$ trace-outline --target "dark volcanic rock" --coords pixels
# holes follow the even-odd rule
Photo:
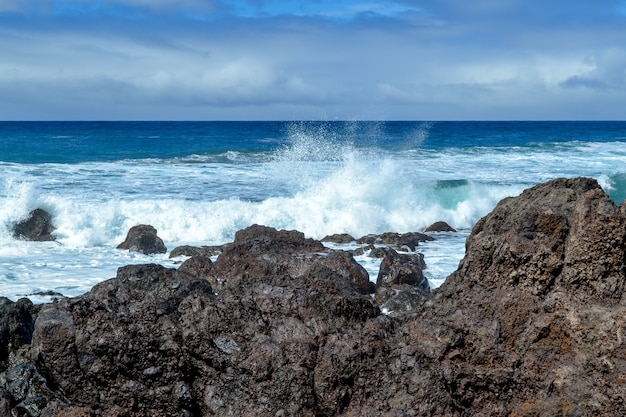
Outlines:
[[[220,255],[223,251],[223,246],[204,246],[198,247],[185,245],[174,248],[170,253],[169,258],[173,258],[181,256],[186,256],[190,257],[199,256],[210,258],[211,257]]]
[[[29,299],[24,298],[14,302],[4,297],[0,297],[0,370],[4,370],[9,364],[9,356],[24,345],[30,344],[34,328],[35,318],[41,306],[34,305]]]
[[[89,294],[45,305],[37,317],[28,356],[23,355],[29,344],[23,344],[12,356],[20,359],[0,373],[0,411],[8,415],[137,417],[142,416],[389,416],[492,416],[501,417],[576,416],[626,416],[626,344],[622,343],[626,312],[626,217],[592,179],[558,179],[529,189],[517,197],[505,199],[476,225],[467,241],[467,255],[443,286],[430,293],[416,294],[410,274],[391,285],[380,285],[377,300],[403,314],[381,315],[379,306],[359,289],[360,275],[348,253],[330,250],[298,233],[255,226],[240,232],[214,264],[196,258],[180,271],[156,265],[139,265],[120,268],[117,277],[95,286]],[[216,294],[205,277],[206,273],[220,283]]]
[[[434,223],[425,229],[424,232],[456,232],[458,231],[447,223],[442,221],[439,221]]]
[[[355,241],[355,238],[350,235],[351,234],[347,234],[343,233],[345,234],[337,234],[329,235],[321,239],[321,242],[329,242],[339,244],[345,244],[350,243]]]
[[[435,238],[425,234],[417,232],[413,232],[401,234],[391,232],[387,232],[379,235],[373,234],[363,236],[355,241],[360,244],[377,245],[393,245],[398,250],[407,250],[414,251],[420,242],[431,241]]]
[[[56,236],[52,235],[55,229],[53,225],[51,215],[43,209],[37,208],[29,213],[29,217],[13,226],[13,234],[15,238],[36,241],[54,241]]]
[[[317,398],[333,398],[346,394],[341,385],[343,374],[328,374],[334,362],[325,360],[319,365],[319,347],[329,335],[360,326],[380,313],[370,297],[356,293],[349,278],[338,272],[304,274],[297,278],[289,276],[257,276],[252,283],[247,277],[232,277],[216,298],[205,279],[182,278],[173,270],[154,265],[121,267],[116,278],[102,283],[84,296],[46,305],[39,315],[32,347],[32,356],[39,369],[49,376],[50,384],[62,390],[73,405],[98,410],[97,415],[115,416],[138,415],[145,416],[274,415],[318,415],[318,409],[343,407],[319,404]],[[324,376],[326,382],[317,387],[315,382],[317,373]],[[336,356],[334,349],[328,349],[327,354]]]
[[[369,290],[369,277],[365,269],[354,260],[351,255],[346,252],[329,250],[319,241],[305,238],[303,233],[295,231],[278,231],[273,228],[258,225],[254,225],[236,233],[235,240],[232,244],[226,245],[224,251],[218,258],[214,264],[211,273],[211,281],[216,289],[229,280],[237,278],[244,278],[253,279],[257,277],[274,275],[279,276],[286,275],[297,277],[309,272],[311,268],[319,268],[323,265],[333,270],[340,271],[343,276],[349,278],[354,288],[362,294],[367,294]]]
[[[48,400],[55,398],[56,394],[47,386],[47,381],[30,361],[30,354],[29,349],[34,328],[35,318],[41,306],[34,305],[26,298],[13,302],[3,297],[0,300],[0,416],[37,416],[46,405]]]
[[[414,256],[399,254],[392,249],[388,248],[386,254],[381,263],[376,283],[377,287],[399,284],[405,284],[417,287],[426,292],[430,292],[430,287],[426,278],[423,274],[422,270],[424,266],[423,256]]]
[[[178,277],[175,270],[156,265],[134,265],[118,269],[117,278],[98,284],[89,294],[73,299],[66,299],[45,306],[37,318],[31,351],[33,360],[44,374],[48,376],[50,385],[61,389],[73,405],[103,410],[104,416],[149,415],[159,416],[180,415],[194,415],[194,404],[186,400],[186,392],[190,391],[191,360],[181,341],[182,336],[180,304],[188,297],[211,303],[214,296],[210,286],[205,279],[186,279]]]
[[[463,343],[440,358],[449,375],[445,379],[455,403],[468,414],[529,416],[534,415],[559,415],[559,409],[569,411],[563,415],[625,415],[626,388],[620,382],[626,374],[626,346],[621,343],[622,319],[626,314],[624,303],[626,218],[593,179],[557,179],[527,190],[518,197],[506,199],[476,225],[467,241],[467,253],[459,267],[437,291],[432,309],[422,311],[423,317],[441,317],[437,321],[451,331],[463,332]]]
[[[383,312],[393,316],[398,316],[409,312],[419,305],[425,295],[430,292],[430,286],[422,270],[425,266],[422,254],[399,254],[391,248],[383,248],[386,254],[381,263],[376,283],[376,294],[375,299]]]
[[[157,236],[157,230],[153,227],[149,225],[138,225],[132,227],[128,232],[126,239],[116,248],[121,249],[125,249],[134,252],[139,252],[148,255],[153,254],[164,253],[168,252],[162,239]]]
[[[198,278],[209,279],[210,283],[210,272],[213,266],[212,262],[209,258],[201,256],[194,256],[182,263],[176,272],[177,276],[183,278]]]

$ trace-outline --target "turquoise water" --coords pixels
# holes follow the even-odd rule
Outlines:
[[[181,244],[221,244],[232,240],[236,231],[255,223],[299,231],[318,239],[333,233],[349,233],[356,237],[370,233],[419,231],[436,221],[443,220],[460,230],[459,234],[443,236],[419,249],[425,253],[430,281],[436,287],[455,269],[463,254],[464,240],[473,225],[504,197],[516,195],[529,186],[558,177],[588,176],[595,178],[618,203],[626,197],[626,122],[330,122],[0,122],[0,294],[14,298],[38,291],[56,291],[77,296],[99,281],[114,276],[117,267],[128,263],[153,262],[174,265],[166,256],[146,257],[114,250],[131,226],[141,223],[154,225],[170,250]],[[20,242],[12,238],[9,226],[39,206],[54,215],[57,241],[52,243]],[[360,259],[374,275],[377,266],[366,259]]]

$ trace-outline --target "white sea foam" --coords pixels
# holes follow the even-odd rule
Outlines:
[[[195,155],[174,160],[141,160],[101,163],[21,165],[3,163],[0,177],[0,294],[14,298],[40,291],[53,290],[68,295],[78,295],[99,281],[114,276],[117,267],[130,263],[154,262],[175,265],[164,256],[148,257],[116,250],[129,228],[141,223],[154,225],[170,250],[181,244],[221,244],[232,240],[236,231],[256,223],[283,229],[297,229],[317,239],[333,233],[349,233],[356,237],[370,233],[419,231],[436,221],[443,220],[462,231],[425,244],[419,249],[425,252],[428,278],[437,287],[456,267],[463,254],[463,243],[471,227],[504,197],[516,195],[530,185],[560,176],[593,176],[610,192],[624,192],[626,178],[620,171],[626,163],[626,154],[621,143],[597,145],[585,143],[533,148],[450,148],[440,151],[414,148],[428,139],[430,126],[421,126],[407,140],[407,149],[386,150],[383,142],[360,148],[344,138],[339,140],[332,129],[293,124],[287,144],[274,153],[261,157],[233,151],[218,159]],[[11,235],[11,226],[39,206],[54,215],[57,242],[38,243],[18,241]],[[356,144],[377,136],[375,123],[366,133],[355,128]],[[361,262],[375,275],[376,262],[361,257]]]

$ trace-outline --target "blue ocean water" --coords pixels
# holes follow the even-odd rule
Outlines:
[[[182,244],[209,245],[231,242],[236,231],[255,223],[283,229],[297,229],[316,239],[332,233],[349,233],[356,237],[371,233],[419,231],[440,219],[459,229],[458,233],[437,235],[437,240],[420,246],[428,266],[426,273],[434,287],[440,285],[463,257],[464,241],[473,225],[504,197],[516,195],[529,186],[558,177],[594,177],[618,204],[626,197],[626,122],[396,122],[324,121],[320,122],[0,122],[0,294],[14,299],[42,291],[53,291],[72,296],[88,291],[94,284],[115,275],[117,267],[131,263],[158,262],[171,267],[176,262],[164,256],[146,256],[115,250],[131,226],[142,223],[154,225],[170,250]],[[57,242],[26,242],[13,239],[9,228],[38,206],[54,215]],[[360,260],[375,279],[377,262],[363,256]],[[30,296],[36,302],[46,297]]]

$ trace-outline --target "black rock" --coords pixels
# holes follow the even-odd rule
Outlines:
[[[157,230],[153,227],[149,225],[138,225],[132,227],[128,232],[127,236],[124,242],[117,246],[118,249],[125,249],[134,252],[139,252],[147,255],[152,254],[166,253],[167,249],[164,244],[163,240],[157,236]]]
[[[38,208],[29,213],[28,218],[18,223],[13,226],[13,234],[15,238],[34,241],[52,241],[56,238],[51,234],[54,232],[55,228],[52,222],[52,216],[45,210]]]

